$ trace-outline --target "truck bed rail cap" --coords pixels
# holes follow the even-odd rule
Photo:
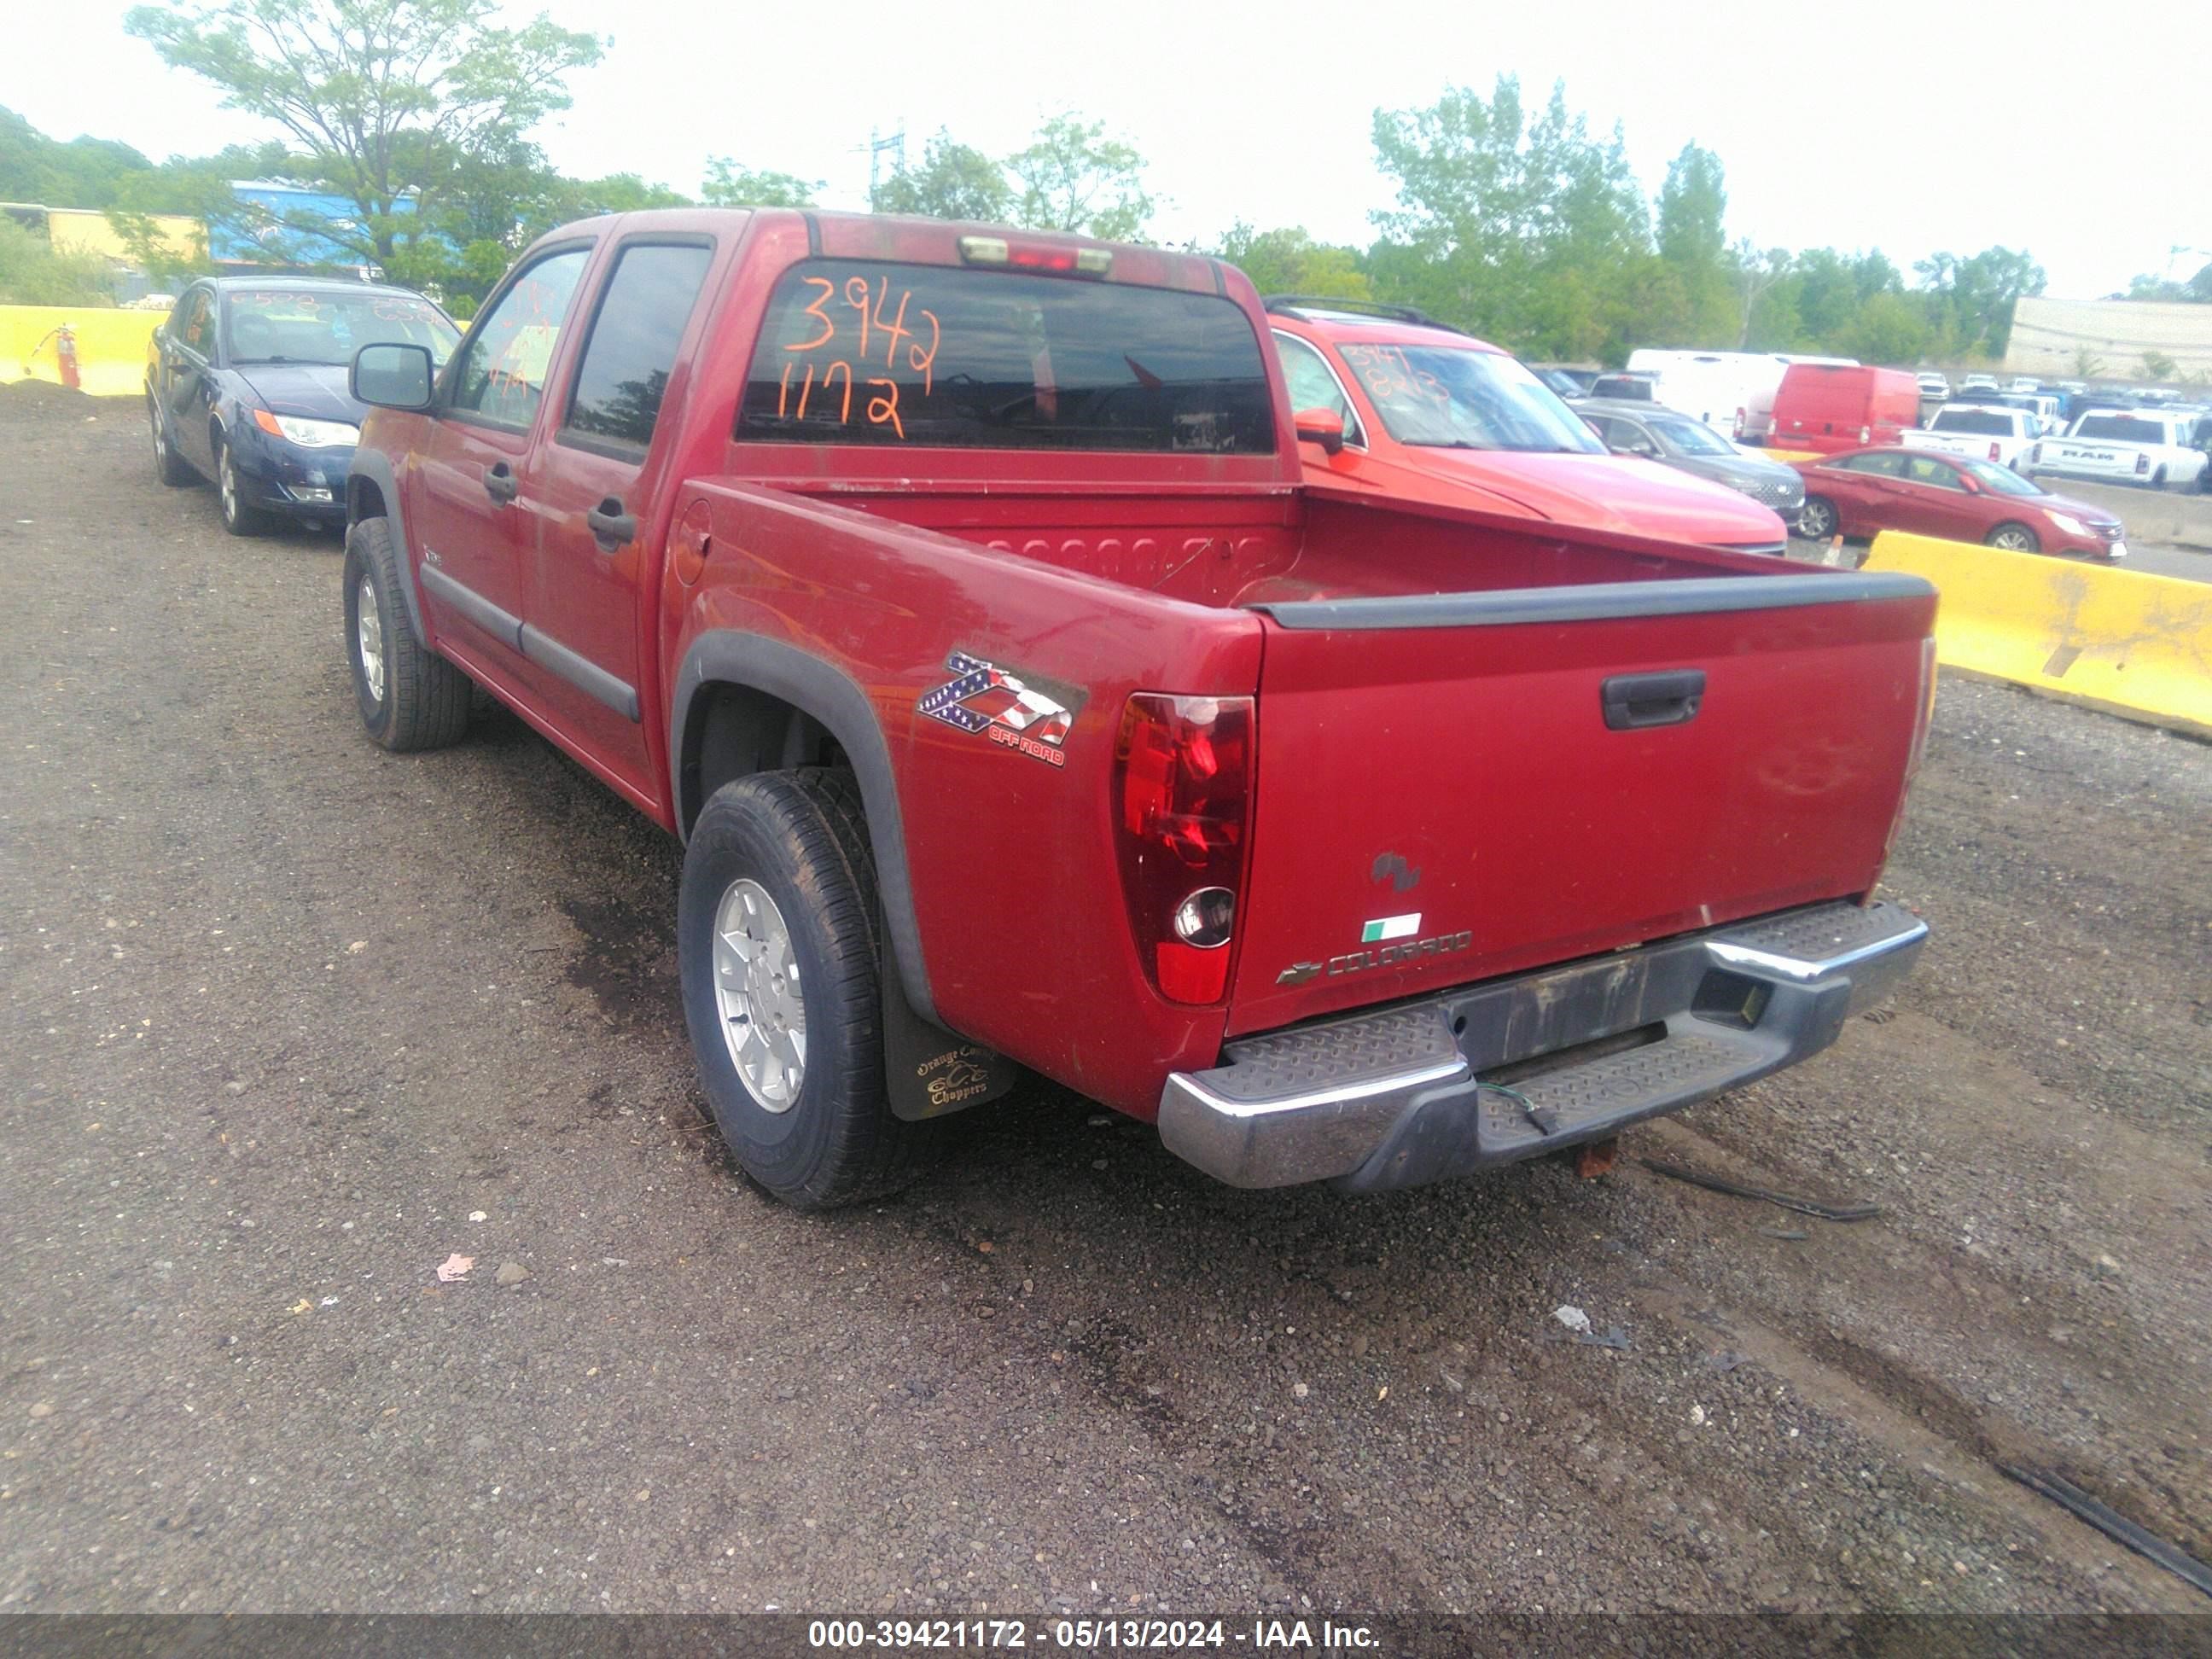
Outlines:
[[[1740,611],[1935,597],[1936,590],[1925,580],[1897,571],[1804,574],[1635,581],[1543,589],[1319,600],[1262,602],[1249,606],[1286,629],[1310,630],[1364,630],[1497,626]]]

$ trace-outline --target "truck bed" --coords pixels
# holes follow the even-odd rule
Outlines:
[[[1170,616],[1121,601],[1099,611],[1158,617],[1147,639],[1155,690],[1257,693],[1257,796],[1225,1033],[1236,1035],[1871,890],[1886,854],[1927,688],[1933,594],[1923,583],[1438,507],[1386,506],[1321,492],[1237,494],[1192,491],[1047,495],[965,490],[837,496],[837,504],[1002,555],[1004,606],[1037,565],[1247,618],[1260,635],[1257,685],[1215,685],[1176,674]],[[1078,641],[1023,623],[1023,672],[1091,686]]]

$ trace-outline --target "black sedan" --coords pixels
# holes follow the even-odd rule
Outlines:
[[[348,392],[348,368],[361,346],[378,343],[422,343],[442,363],[459,337],[459,329],[437,305],[409,290],[328,279],[269,276],[206,278],[189,285],[150,343],[145,393],[156,469],[163,483],[180,486],[204,476],[217,484],[224,525],[234,535],[258,534],[282,520],[338,526],[345,518],[344,483],[365,410]]]
[[[1775,511],[1794,531],[1804,502],[1804,480],[1794,469],[1734,445],[1716,431],[1691,416],[1656,404],[1590,398],[1572,404],[1613,453],[1647,458],[1734,489]]]

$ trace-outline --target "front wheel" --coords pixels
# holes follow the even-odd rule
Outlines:
[[[343,580],[345,637],[359,711],[371,739],[395,753],[448,746],[466,733],[474,684],[457,665],[424,647],[416,637],[405,612],[397,549],[386,519],[360,520],[348,530]]]
[[[701,1079],[722,1135],[747,1176],[776,1198],[802,1210],[824,1210],[884,1194],[910,1180],[935,1126],[899,1120],[890,1112],[885,1083],[879,976],[882,961],[872,858],[853,777],[843,770],[808,769],[755,774],[722,787],[706,803],[690,832],[678,896],[678,956],[686,1018]]]
[[[244,498],[244,482],[236,468],[233,448],[219,436],[215,441],[215,458],[222,520],[227,532],[236,537],[255,537],[267,532],[272,522],[269,515]]]
[[[1835,535],[1838,521],[1837,509],[1827,498],[1808,495],[1798,520],[1798,533],[1808,540],[1827,541]]]
[[[1985,537],[1985,544],[1998,549],[2019,552],[2037,553],[2041,550],[2039,538],[2029,526],[2015,522],[2008,522],[1997,526]]]
[[[195,481],[195,475],[191,469],[175,451],[161,416],[158,400],[149,393],[147,401],[155,467],[160,482],[169,488],[183,487]]]

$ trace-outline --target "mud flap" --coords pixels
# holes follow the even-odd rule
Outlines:
[[[880,975],[883,1030],[888,1096],[894,1115],[908,1121],[937,1117],[995,1099],[1009,1091],[1021,1073],[1018,1065],[994,1050],[972,1043],[920,1017],[908,1002],[896,964],[886,964],[890,970]]]

